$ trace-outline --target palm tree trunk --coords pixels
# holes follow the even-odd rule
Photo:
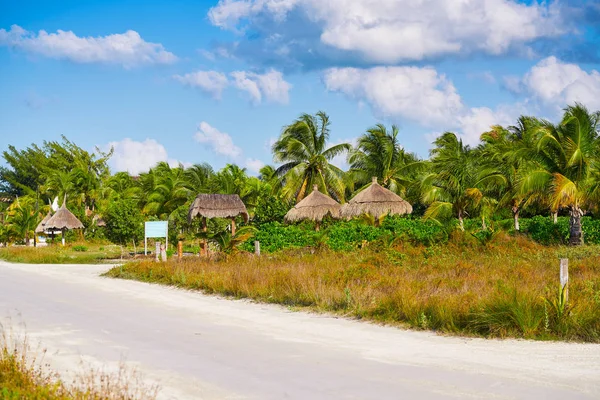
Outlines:
[[[570,207],[570,229],[569,244],[573,246],[582,245],[584,244],[583,233],[581,222],[581,217],[583,216],[583,212],[578,206],[574,205]]]
[[[485,220],[485,216],[482,216],[482,230],[485,230],[483,231],[487,230],[487,225]]]
[[[514,228],[517,232],[520,231],[519,216],[519,214],[520,210],[518,206],[513,206],[512,209],[514,224]]]
[[[235,218],[232,218],[231,223],[231,235],[232,237],[235,236],[236,229]]]
[[[458,213],[459,226],[462,232],[463,231],[464,231],[463,211],[459,210]]]
[[[555,224],[557,223],[558,213],[558,211],[552,211],[551,214],[554,225]]]

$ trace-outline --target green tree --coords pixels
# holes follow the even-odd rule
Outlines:
[[[16,237],[24,239],[26,247],[29,244],[29,239],[33,237],[35,229],[41,220],[39,212],[36,212],[33,199],[26,197],[25,198],[17,199],[9,209],[8,225]]]
[[[564,208],[569,209],[570,221],[570,231],[569,244],[574,245],[584,244],[583,233],[581,223],[583,209],[593,207],[594,200],[598,198],[598,159],[600,152],[600,140],[598,132],[600,117],[600,112],[591,112],[581,104],[566,107],[561,123],[557,126],[550,124],[545,124],[538,139],[536,156],[537,168],[531,171],[525,178],[523,182],[523,191],[528,192],[540,191],[540,189],[549,189],[549,201],[553,210]]]
[[[109,204],[104,214],[106,226],[106,235],[108,239],[115,243],[122,244],[127,243],[132,240],[139,241],[143,236],[143,218],[139,209],[134,201],[129,199],[117,199]]]
[[[275,161],[284,163],[277,170],[277,174],[284,182],[282,193],[284,197],[288,199],[295,198],[299,201],[312,191],[313,185],[318,185],[319,190],[328,193],[340,201],[344,201],[344,192],[343,171],[329,163],[334,157],[350,150],[351,146],[346,143],[336,145],[326,148],[330,133],[329,127],[330,123],[329,118],[324,112],[320,111],[315,115],[304,114],[291,124],[285,127],[279,138],[272,147]]]
[[[377,124],[358,139],[357,147],[350,152],[348,158],[351,168],[349,172],[357,183],[362,186],[369,185],[373,177],[377,177],[381,185],[402,196],[406,195],[407,190],[416,178],[419,170],[424,166],[416,155],[405,151],[400,144],[398,138],[399,129],[394,124],[389,132],[383,124]]]
[[[469,208],[478,205],[484,198],[483,194],[477,187],[478,179],[478,172],[473,150],[453,133],[447,132],[435,140],[435,147],[431,151],[431,173],[425,176],[422,182],[422,201],[429,206],[425,213],[425,218],[437,219],[446,216],[453,216],[458,218],[460,230],[464,230],[464,219],[468,214]]]

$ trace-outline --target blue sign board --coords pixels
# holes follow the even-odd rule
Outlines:
[[[146,221],[145,224],[144,247],[144,253],[147,254],[147,238],[168,238],[168,221]],[[169,241],[165,240],[165,249],[166,249]]]

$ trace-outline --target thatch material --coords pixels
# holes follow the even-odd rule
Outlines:
[[[38,225],[35,230],[35,233],[42,233],[46,232],[46,225],[52,216],[51,211],[48,212],[48,213]]]
[[[293,222],[303,220],[322,221],[325,216],[329,214],[334,218],[340,218],[341,205],[330,197],[320,192],[317,185],[314,185],[313,191],[306,197],[292,208],[284,217],[285,221]]]
[[[400,215],[412,213],[412,206],[399,196],[387,189],[381,186],[377,182],[377,178],[373,177],[373,182],[368,188],[360,192],[346,204],[342,206],[341,213],[342,217],[347,218],[357,217],[364,214],[368,214],[377,217],[388,214],[393,215],[395,214]]]
[[[199,194],[189,208],[188,217],[189,221],[198,216],[208,218],[234,218],[241,215],[247,223],[249,215],[243,202],[237,194],[232,195],[216,194]]]
[[[60,230],[83,229],[84,226],[66,207],[66,201],[64,201],[62,206],[57,211],[47,222],[45,226],[45,230]]]

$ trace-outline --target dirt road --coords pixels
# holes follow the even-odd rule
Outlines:
[[[432,333],[407,331],[338,318],[288,310],[282,307],[230,300],[154,285],[98,277],[109,267],[82,265],[35,265],[11,264],[0,261],[0,321],[15,326],[25,325],[29,337],[49,350],[47,360],[60,372],[77,370],[80,361],[111,366],[123,361],[136,366],[149,382],[157,382],[162,387],[160,397],[166,399],[441,399],[447,398],[524,399],[600,399],[600,345],[471,339],[438,336]]]

